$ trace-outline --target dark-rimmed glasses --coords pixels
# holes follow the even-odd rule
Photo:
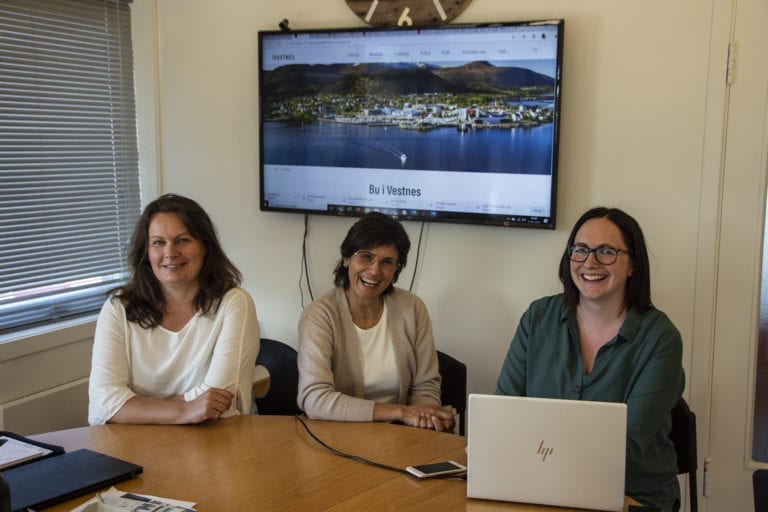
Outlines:
[[[587,260],[590,254],[593,253],[598,263],[605,265],[611,265],[617,260],[619,253],[623,252],[629,255],[629,251],[622,249],[616,248],[606,245],[602,245],[596,248],[591,248],[585,245],[573,245],[568,247],[568,252],[570,260],[574,262],[581,263]]]
[[[381,257],[367,250],[359,250],[353,253],[357,258],[360,263],[368,267],[373,266],[378,260],[381,270],[388,272],[394,272],[399,267],[399,263],[396,258],[388,257]]]

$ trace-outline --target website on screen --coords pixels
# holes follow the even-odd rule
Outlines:
[[[415,30],[300,32],[271,33],[261,36],[261,80],[262,200],[268,208],[318,211],[379,209],[401,215],[439,217],[448,212],[491,214],[522,223],[550,222],[555,174],[559,83],[558,26],[542,24]]]

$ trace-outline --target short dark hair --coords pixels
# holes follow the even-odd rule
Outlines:
[[[391,283],[381,295],[392,293],[394,289],[393,285],[397,280],[402,270],[407,265],[407,259],[410,248],[410,240],[402,224],[393,218],[378,212],[371,212],[366,214],[351,227],[340,247],[341,257],[334,270],[334,285],[347,290],[350,285],[348,270],[344,265],[344,259],[349,258],[358,250],[370,249],[384,245],[394,245],[398,253],[398,261],[399,265],[395,272]]]
[[[128,320],[137,323],[145,328],[154,328],[162,322],[164,298],[159,284],[148,259],[149,227],[153,216],[158,213],[172,213],[177,215],[191,235],[202,242],[205,251],[203,264],[198,276],[199,290],[194,300],[195,307],[204,314],[215,311],[226,292],[242,283],[242,274],[225,254],[220,244],[216,230],[209,216],[199,204],[193,200],[176,194],[165,194],[148,204],[137,222],[132,238],[128,255],[128,264],[131,271],[131,277],[125,285],[109,292],[122,301],[125,306]]]
[[[587,221],[598,218],[605,218],[617,226],[627,247],[632,263],[633,273],[627,278],[624,300],[624,305],[627,310],[633,308],[642,313],[653,307],[650,289],[650,265],[644,235],[639,225],[635,219],[623,211],[617,208],[595,207],[584,213],[575,224],[568,239],[559,267],[559,277],[564,287],[565,304],[571,310],[575,310],[579,302],[580,294],[571,276],[568,248],[574,243],[576,234]]]

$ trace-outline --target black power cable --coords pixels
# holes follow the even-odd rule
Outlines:
[[[413,267],[413,272],[411,280],[409,287],[409,291],[413,292],[413,287],[419,263],[420,253],[422,242],[423,234],[425,223],[425,221],[422,221],[417,244],[417,249],[415,261]]]
[[[306,275],[306,281],[308,293],[309,293],[310,301],[314,300],[308,268],[307,255],[308,222],[309,215],[305,213],[304,220],[304,231],[302,245],[302,250],[301,267],[299,281],[300,296],[302,309],[304,309],[304,294],[302,284],[302,277]]]
[[[329,446],[315,435],[304,421],[299,415],[295,415],[295,417],[301,424],[310,436],[324,448],[333,454],[377,467],[383,469],[400,473],[410,474],[404,469],[390,466],[369,460],[359,456],[345,453]]]
[[[298,413],[294,417],[299,421],[306,431],[315,441],[332,454],[370,465],[379,468],[416,477],[413,475],[404,469],[387,465],[370,460],[363,457],[342,452],[330,446],[315,435],[304,421]],[[460,475],[446,475],[431,477],[445,479],[454,478],[462,480],[466,480],[467,478],[466,474]]]

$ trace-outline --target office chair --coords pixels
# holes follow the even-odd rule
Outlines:
[[[261,338],[259,353],[256,360],[256,365],[261,365],[266,368],[270,376],[269,388],[263,397],[255,398],[258,413],[268,415],[292,415],[303,412],[297,406],[298,382],[297,351],[290,346],[271,339]]]
[[[441,377],[441,401],[443,405],[450,405],[456,409],[458,418],[459,430],[460,435],[465,435],[465,427],[467,383],[467,370],[465,364],[440,351],[437,351],[439,370]]]
[[[689,490],[689,512],[698,512],[698,500],[696,476],[697,466],[697,450],[696,417],[686,402],[682,397],[671,411],[672,425],[670,437],[674,444],[677,456],[678,474],[688,474]]]
[[[753,487],[755,512],[768,512],[768,469],[759,469],[754,471],[753,476]]]

